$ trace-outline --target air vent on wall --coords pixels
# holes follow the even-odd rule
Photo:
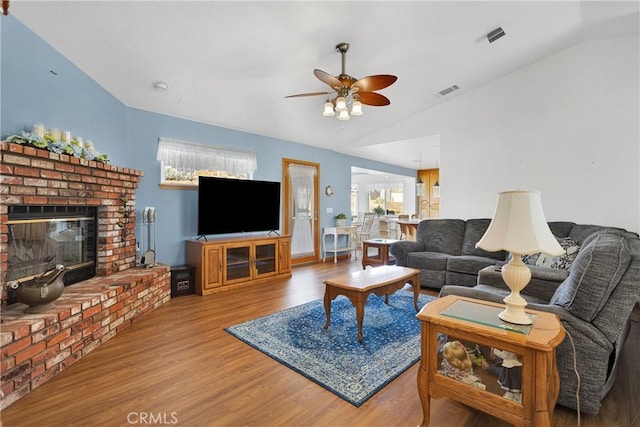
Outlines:
[[[455,85],[453,85],[451,86],[446,88],[438,92],[439,97],[440,96],[444,96],[449,94],[457,90],[459,90],[459,86]]]

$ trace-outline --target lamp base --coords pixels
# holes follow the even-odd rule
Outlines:
[[[507,308],[497,315],[502,320],[506,322],[521,325],[529,325],[533,323],[532,319],[524,312],[524,307],[520,310],[515,310],[507,306]]]
[[[499,318],[507,322],[522,325],[529,325],[533,323],[530,317],[525,313],[524,309],[527,304],[526,300],[520,295],[520,291],[525,288],[529,281],[531,276],[531,272],[527,266],[522,262],[520,253],[512,253],[512,257],[509,263],[502,267],[502,277],[512,293],[503,299],[506,305],[506,309],[499,314]]]

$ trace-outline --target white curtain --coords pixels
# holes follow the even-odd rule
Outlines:
[[[165,165],[173,166],[178,169],[201,170],[211,170],[224,171],[236,175],[240,175],[244,174],[249,175],[257,169],[257,164],[256,153],[252,151],[227,148],[228,147],[216,147],[207,145],[175,140],[160,137],[157,150],[156,159],[164,162]]]
[[[371,192],[372,191],[376,191],[385,192],[388,190],[394,190],[398,191],[403,190],[403,182],[399,181],[400,182],[392,182],[374,183],[370,183],[366,185],[367,190]]]
[[[291,201],[292,205],[290,211],[293,215],[291,219],[293,224],[291,258],[301,258],[314,255],[313,222],[313,201],[314,179],[316,172],[316,168],[311,166],[296,164],[289,164],[288,168],[291,186]]]

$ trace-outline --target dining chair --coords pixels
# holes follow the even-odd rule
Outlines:
[[[370,212],[365,212],[362,220],[362,224],[360,228],[357,232],[357,241],[359,246],[363,241],[368,239],[372,237],[372,233],[371,231],[375,218],[375,214]]]

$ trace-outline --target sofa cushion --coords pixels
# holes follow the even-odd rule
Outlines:
[[[543,267],[530,266],[532,277],[526,287],[521,291],[521,295],[529,302],[531,302],[529,297],[533,296],[536,300],[543,301],[548,304],[560,284],[569,274],[568,270],[553,269],[541,268]],[[489,266],[479,271],[477,279],[477,284],[491,286],[498,289],[509,290],[503,279],[501,273],[501,269],[497,266]]]
[[[624,238],[613,234],[601,233],[591,240],[579,253],[574,262],[568,277],[558,288],[551,299],[550,304],[564,307],[576,317],[589,322],[594,319],[625,272],[631,260],[630,252]]]
[[[506,257],[506,251],[490,252],[486,251],[480,248],[476,248],[476,244],[482,237],[486,231],[491,221],[490,219],[470,219],[466,221],[464,235],[460,255],[471,255],[481,257],[486,257],[500,260],[504,260]]]
[[[457,219],[431,219],[419,222],[417,233],[417,240],[422,242],[425,246],[425,251],[432,252],[438,252],[451,255],[459,255],[460,253],[465,230],[465,221]]]
[[[574,224],[572,229],[568,236],[573,238],[576,241],[582,245],[585,239],[595,233],[601,231],[606,227],[596,225],[588,224]]]
[[[452,257],[447,260],[446,267],[447,271],[474,275],[477,275],[480,270],[491,265],[495,265],[496,260],[493,258],[484,257],[468,255],[459,255],[461,256]]]
[[[552,269],[544,267],[536,266],[528,266],[532,274],[532,279],[535,278],[548,281],[556,282],[557,286],[567,278],[570,274],[569,270],[561,269]]]
[[[556,221],[554,222],[548,222],[548,225],[553,235],[557,237],[568,237],[575,224],[576,223],[564,221]]]
[[[446,269],[447,261],[451,256],[451,255],[438,252],[412,252],[407,255],[407,267],[419,269],[436,270],[441,270],[443,273],[443,278]]]

